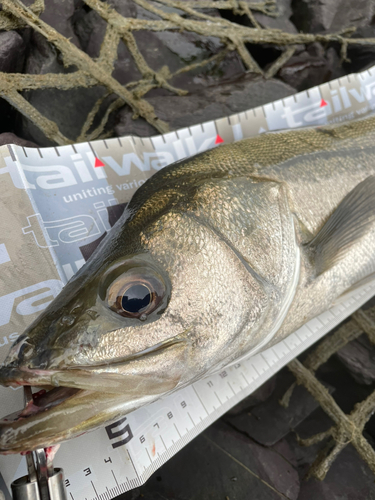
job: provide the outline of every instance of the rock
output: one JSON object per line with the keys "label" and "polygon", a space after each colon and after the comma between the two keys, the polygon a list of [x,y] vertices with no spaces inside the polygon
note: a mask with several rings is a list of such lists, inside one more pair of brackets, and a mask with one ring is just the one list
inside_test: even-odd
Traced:
{"label": "rock", "polygon": [[268,380],[254,392],[232,408],[228,411],[226,415],[237,415],[244,412],[250,408],[255,406],[260,403],[266,401],[270,397],[274,390],[276,385],[276,376],[274,376]]}
{"label": "rock", "polygon": [[[45,89],[28,91],[24,95],[27,100],[44,116],[58,124],[61,132],[67,137],[74,140],[77,138],[88,115],[95,103],[106,91],[103,87],[84,88],[80,87],[71,90]],[[32,74],[60,73],[65,74],[75,69],[73,68],[65,68],[58,53],[54,47],[47,42],[43,36],[37,33],[32,34],[30,52],[26,62],[26,72]],[[27,118],[23,115],[15,131],[17,135],[37,143],[41,146],[50,146],[54,144],[46,138],[41,130]],[[99,120],[102,114],[98,114],[97,120]]]}
{"label": "rock", "polygon": [[[257,22],[264,28],[283,30],[289,33],[296,33],[298,32],[295,26],[290,20],[293,12],[292,9],[292,0],[276,0],[275,4],[276,8],[273,12],[278,13],[275,17],[267,15],[252,8],[252,13]],[[229,20],[238,24],[248,26],[253,28],[254,26],[252,22],[247,15],[242,15],[234,14],[233,9],[229,10],[220,10],[221,16]],[[247,3],[254,4],[254,2],[247,0]],[[262,2],[263,4],[268,2]]]}
{"label": "rock", "polygon": [[[107,25],[106,21],[101,18],[93,9],[87,12],[83,5],[75,14],[73,20],[74,29],[82,48],[90,57],[95,58],[99,56]],[[137,67],[134,60],[123,41],[120,41],[117,53],[117,59],[114,64],[114,69],[112,76],[124,85],[130,82],[143,78]],[[109,3],[117,12],[125,17],[136,17],[135,3],[129,1],[111,0]]]}
{"label": "rock", "polygon": [[309,415],[319,406],[318,402],[311,396],[303,386],[299,386],[295,387],[287,409],[280,405],[279,401],[294,380],[288,373],[284,372],[278,379],[276,388],[272,395],[269,399],[253,408],[250,412],[233,416],[225,416],[226,420],[238,430],[245,433],[257,442],[266,446],[272,446],[284,437]]}
{"label": "rock", "polygon": [[5,32],[0,32],[0,72],[5,72],[12,73],[21,72],[23,67],[26,47],[22,37],[15,31],[9,31]]}
{"label": "rock", "polygon": [[[368,67],[374,66],[375,62],[375,44],[371,45],[349,45],[347,54],[349,59],[350,59],[350,63],[345,65],[348,67],[348,71],[352,72],[356,72],[363,71]],[[354,38],[375,38],[375,27],[372,23],[372,25],[368,26],[359,27],[356,31],[352,36]]]}
{"label": "rock", "polygon": [[[287,96],[294,94],[295,90],[291,87],[275,79],[265,80],[259,77],[255,78],[250,74],[235,81],[202,90],[186,96],[160,96],[147,99],[154,107],[158,117],[168,122],[172,130],[219,118],[250,109]],[[132,111],[127,106],[118,112],[118,122],[114,129],[117,136],[133,135],[148,136],[158,133],[143,119],[132,120]]]}
{"label": "rock", "polygon": [[344,72],[340,67],[340,61],[334,48],[329,48],[329,54],[325,55],[323,47],[320,43],[315,43],[307,46],[307,50],[291,57],[278,73],[278,75],[284,82],[300,91],[319,85],[342,75]]}
{"label": "rock", "polygon": [[[23,69],[25,57],[26,45],[22,37],[15,31],[8,31],[6,32],[0,32],[0,72],[11,73],[17,73],[22,71]],[[2,119],[0,123],[0,132],[7,132],[14,129],[14,124],[16,119],[21,117],[18,111],[14,108],[4,99],[0,99],[0,115]]]}
{"label": "rock", "polygon": [[298,464],[294,451],[289,444],[287,440],[288,439],[281,439],[281,440],[276,443],[276,444],[269,448],[276,452],[280,455],[284,457],[296,470],[298,465]]}
{"label": "rock", "polygon": [[[225,47],[219,39],[211,36],[200,36],[193,32],[182,31],[180,32],[175,31],[153,32],[135,32],[134,35],[139,46],[140,50],[150,67],[157,71],[166,65],[172,74],[187,65],[201,62],[221,52]],[[204,86],[216,84],[223,80],[231,79],[244,73],[245,69],[238,53],[234,51],[227,54],[219,64],[212,64],[173,77],[170,81],[171,85],[188,90],[200,89]],[[161,20],[157,15],[137,5],[137,12],[136,16],[138,19]],[[184,12],[169,6],[149,1],[150,4],[167,13],[177,13],[186,16]],[[211,9],[207,14],[217,17],[221,17],[218,10]]]}
{"label": "rock", "polygon": [[[140,53],[149,66],[155,71],[159,71],[166,66],[172,74],[189,64],[200,62],[218,53],[224,49],[224,45],[219,39],[212,37],[204,37],[188,31],[174,31],[155,32],[142,30],[133,32]],[[189,90],[243,74],[245,70],[237,52],[231,52],[219,63],[212,63],[204,67],[177,76],[168,81],[171,85]],[[86,12],[83,8],[74,15],[74,28],[83,49],[92,57],[98,57],[107,24],[95,11]],[[133,58],[123,41],[121,41],[118,50],[118,58],[115,63],[113,75],[120,83],[124,85],[142,78]],[[157,16],[130,1],[116,0],[109,1],[116,11],[125,17],[136,17],[140,19],[161,19]],[[180,12],[176,9],[155,4],[159,9]],[[198,74],[199,78],[195,80]]]}
{"label": "rock", "polygon": [[362,26],[369,24],[374,14],[375,6],[373,0],[358,0],[356,3],[351,0],[301,0],[294,3],[294,12],[292,21],[300,31],[315,33],[325,31],[338,32],[350,26]]}
{"label": "rock", "polygon": [[326,50],[325,56],[327,61],[327,65],[330,70],[330,78],[331,80],[339,78],[343,76],[348,73],[344,68],[344,65],[342,64],[341,57],[338,53],[334,47],[331,47]]}
{"label": "rock", "polygon": [[363,499],[370,500],[375,500],[374,474],[358,454],[352,445],[348,445],[336,458],[327,475],[323,482],[313,478],[301,482],[301,488],[298,500],[332,500],[336,499],[345,500]]}
{"label": "rock", "polygon": [[342,348],[336,353],[339,359],[358,383],[369,385],[375,382],[375,347],[369,340],[367,336],[364,334],[357,339],[351,342]]}
{"label": "rock", "polygon": [[278,17],[271,17],[259,12],[253,11],[254,16],[255,18],[263,28],[279,29],[289,33],[297,33],[298,31],[294,24],[292,23],[290,19],[293,13],[291,3],[292,5],[292,0],[277,0],[277,7]]}
{"label": "rock", "polygon": [[219,421],[213,425],[187,445],[174,457],[160,468],[142,487],[124,494],[121,500],[152,500],[171,499],[190,500],[213,499],[246,499],[250,498],[266,500],[279,500],[284,497],[293,500],[297,500],[299,489],[299,480],[297,472],[291,464],[276,452],[258,445]]}
{"label": "rock", "polygon": [[46,41],[45,37],[35,31],[31,36],[29,52],[25,68],[25,73],[32,74],[62,73],[65,71],[63,67],[57,51],[52,44],[50,44]]}
{"label": "rock", "polygon": [[[333,423],[326,413],[321,408],[317,408],[295,428],[295,432],[291,432],[282,440],[275,444],[272,448],[277,451],[288,460],[290,460],[289,454],[290,450],[294,460],[292,463],[297,469],[301,479],[305,477],[310,467],[320,452],[324,449],[328,442],[329,437],[317,443],[310,446],[303,446],[298,443],[296,435],[304,439],[310,438],[317,434],[325,431],[332,427]],[[289,448],[285,451],[282,444],[285,440]]]}
{"label": "rock", "polygon": [[[218,445],[223,450],[253,472],[268,485],[291,500],[298,498],[299,488],[299,481],[297,472],[288,460],[286,460],[277,452],[259,445],[253,441],[248,439],[240,433],[233,432],[233,429],[219,421],[205,431],[204,436]],[[285,454],[291,457],[292,451],[285,441],[284,446]],[[258,498],[255,494],[253,498]]]}
{"label": "rock", "polygon": [[73,29],[71,19],[75,12],[75,0],[46,0],[44,10],[40,16],[42,20],[51,26],[62,35],[67,38],[79,48],[80,46],[78,38]]}
{"label": "rock", "polygon": [[[92,10],[87,11],[86,5],[82,3],[79,8],[77,8],[72,18],[72,22],[75,34],[77,37],[83,50],[91,57],[98,57],[100,52],[100,48],[106,31],[107,23],[96,11]],[[136,7],[133,1],[129,0],[107,0],[106,2],[120,14],[125,17],[136,17]]]}
{"label": "rock", "polygon": [[35,148],[39,147],[38,146],[38,145],[31,141],[26,140],[21,138],[10,132],[6,132],[4,133],[0,133],[0,146],[6,145],[8,144],[12,144],[24,147]]}
{"label": "rock", "polygon": [[[188,65],[202,62],[221,52],[225,47],[219,39],[214,37],[204,37],[191,32],[175,32],[167,31],[155,33],[155,37],[158,39],[160,48],[157,54],[151,50],[148,41],[149,35],[141,32],[136,33],[135,37],[139,45],[141,51],[149,65],[154,69],[160,69],[164,66],[168,66],[171,73],[173,73]],[[183,89],[191,91],[199,91],[203,86],[216,85],[226,80],[236,78],[244,74],[245,69],[241,60],[237,52],[233,51],[225,56],[219,63],[211,63],[207,65],[176,76],[170,79],[169,83],[174,86]]]}
{"label": "rock", "polygon": [[329,361],[320,367],[317,373],[319,380],[335,388],[334,397],[336,402],[345,413],[349,414],[354,408],[355,404],[366,399],[373,392],[373,387],[369,385],[359,384],[357,382],[352,375],[340,361],[337,356],[332,356]]}

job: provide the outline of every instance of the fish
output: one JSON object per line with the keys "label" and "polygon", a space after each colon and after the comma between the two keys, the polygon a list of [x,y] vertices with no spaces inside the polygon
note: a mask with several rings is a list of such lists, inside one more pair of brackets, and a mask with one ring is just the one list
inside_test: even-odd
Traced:
{"label": "fish", "polygon": [[57,444],[104,425],[247,356],[261,351],[282,340],[312,318],[327,310],[346,293],[372,277],[375,271],[375,117],[342,124],[264,134],[210,150],[163,168],[138,189],[122,216],[88,261],[13,345],[0,371],[0,384],[14,387],[31,386],[43,389],[23,410],[0,420],[0,453],[16,453]]}

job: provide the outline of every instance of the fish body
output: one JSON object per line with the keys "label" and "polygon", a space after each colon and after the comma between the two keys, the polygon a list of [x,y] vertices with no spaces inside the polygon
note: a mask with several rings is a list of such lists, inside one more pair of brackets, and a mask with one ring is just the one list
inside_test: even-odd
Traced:
{"label": "fish body", "polygon": [[40,397],[13,418],[0,422],[0,452],[12,453],[54,444],[90,430],[188,384],[250,353],[258,352],[283,339],[307,321],[330,307],[337,298],[375,272],[375,118],[367,119],[343,125],[268,134],[217,148],[171,165],[158,172],[137,191],[123,216],[87,263],[69,282],[60,294],[14,344],[0,372],[0,382],[5,385],[29,385],[55,388]]}

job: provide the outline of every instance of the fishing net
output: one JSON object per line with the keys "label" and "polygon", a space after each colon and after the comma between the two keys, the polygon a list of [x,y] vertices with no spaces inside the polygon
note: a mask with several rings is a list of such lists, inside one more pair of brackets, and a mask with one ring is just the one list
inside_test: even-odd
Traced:
{"label": "fishing net", "polygon": [[[93,59],[39,17],[44,8],[44,0],[37,0],[28,7],[19,0],[3,0],[0,16],[0,29],[11,30],[29,27],[42,36],[57,50],[65,67],[70,70],[66,73],[26,74],[0,73],[0,95],[39,128],[51,142],[60,145],[107,137],[108,133],[105,128],[111,114],[125,104],[131,108],[134,118],[142,117],[158,131],[163,134],[169,130],[169,125],[155,114],[154,108],[144,96],[153,89],[162,88],[178,95],[186,95],[186,90],[171,85],[170,81],[179,75],[201,70],[216,64],[229,54],[237,54],[249,72],[271,78],[293,55],[298,44],[320,43],[336,43],[340,45],[342,59],[346,58],[348,45],[374,45],[374,39],[350,38],[353,28],[334,34],[285,33],[280,30],[261,28],[253,13],[260,12],[269,16],[278,16],[276,3],[272,0],[255,3],[233,0],[208,1],[144,0],[131,0],[149,14],[146,19],[124,17],[108,4],[99,0],[85,0],[85,4],[99,15],[107,24],[98,57]],[[205,37],[213,37],[221,42],[223,49],[203,60],[190,63],[174,71],[166,65],[156,70],[149,65],[137,44],[135,34],[144,30],[155,32],[189,32]],[[64,136],[59,123],[48,118],[29,102],[25,91],[55,89],[63,91],[79,88],[88,88],[102,87],[106,91],[99,97],[88,114],[79,135],[73,138]],[[120,43],[124,43],[140,76],[139,80],[123,85],[113,76]],[[252,55],[248,45],[266,44],[277,47],[281,52],[280,56],[264,71]],[[248,26],[238,24],[212,14],[212,9],[230,12],[237,16],[246,17]]]}
{"label": "fishing net", "polygon": [[[169,131],[169,124],[158,117],[153,107],[147,99],[147,94],[154,89],[164,89],[176,95],[185,95],[187,90],[172,84],[176,76],[211,68],[228,56],[235,54],[239,57],[247,71],[268,78],[272,78],[294,54],[298,45],[319,42],[324,44],[333,43],[340,47],[342,61],[346,59],[349,45],[375,45],[374,38],[351,38],[352,28],[338,33],[328,34],[288,33],[278,30],[261,27],[254,16],[257,11],[270,17],[279,15],[276,4],[273,0],[267,0],[256,3],[236,0],[196,1],[160,0],[151,1],[133,0],[134,4],[149,14],[142,17],[125,17],[105,1],[95,0],[83,0],[87,7],[98,14],[106,23],[105,33],[97,57],[91,57],[39,17],[45,8],[44,0],[38,0],[27,6],[19,0],[1,0],[0,29],[5,30],[30,29],[42,36],[58,53],[67,72],[38,74],[0,73],[0,95],[36,126],[54,144],[61,145],[104,138],[110,133],[106,127],[111,115],[122,106],[127,106],[132,110],[133,118],[142,117],[160,133]],[[322,480],[337,456],[350,442],[375,474],[375,451],[363,434],[364,426],[375,410],[375,392],[356,406],[349,415],[344,413],[327,390],[314,375],[315,371],[343,346],[365,332],[371,341],[375,344],[375,326],[373,310],[361,310],[353,315],[350,321],[321,343],[303,364],[296,359],[288,366],[294,374],[298,383],[306,387],[333,421],[333,425],[328,431],[300,442],[306,446],[330,437],[324,454],[318,457],[310,472]],[[220,40],[222,49],[204,59],[194,62],[190,61],[178,69],[171,68],[166,65],[156,69],[149,64],[137,43],[135,34],[144,30],[163,33],[188,32],[204,37],[213,37]],[[96,87],[101,89],[101,94],[87,114],[80,132],[76,137],[68,137],[61,132],[61,122],[47,117],[28,100],[28,91],[55,89],[65,91],[79,88],[90,89]],[[121,43],[125,45],[140,77],[124,85],[119,82],[113,74]],[[265,69],[261,67],[252,54],[251,47],[264,43],[278,48],[280,55]],[[247,19],[241,25],[214,14],[213,10],[225,11]],[[293,386],[281,402],[287,406]]]}
{"label": "fishing net", "polygon": [[[356,339],[364,333],[368,336],[371,343],[375,345],[375,307],[366,310],[362,309],[353,314],[349,321],[336,330],[334,334],[324,339],[306,359],[303,364],[297,359],[293,360],[288,366],[296,378],[298,384],[303,384],[319,403],[321,407],[333,422],[333,426],[325,431],[306,439],[299,439],[299,443],[303,446],[310,446],[328,438],[327,444],[310,468],[309,474],[323,480],[338,454],[351,443],[365,462],[366,462],[375,474],[375,450],[363,435],[364,427],[375,411],[375,390],[366,399],[356,404],[350,414],[345,414],[328,390],[313,374],[336,353],[345,346]],[[287,407],[294,386],[291,386],[280,402]]]}

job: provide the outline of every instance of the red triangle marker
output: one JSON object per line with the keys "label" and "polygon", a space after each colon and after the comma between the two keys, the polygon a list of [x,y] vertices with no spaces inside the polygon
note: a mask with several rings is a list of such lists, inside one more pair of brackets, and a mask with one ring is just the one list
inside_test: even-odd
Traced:
{"label": "red triangle marker", "polygon": [[321,99],[320,107],[324,107],[328,105],[328,103],[323,99]]}
{"label": "red triangle marker", "polygon": [[216,137],[215,144],[219,144],[224,142],[224,140],[219,136],[221,135],[217,135]]}
{"label": "red triangle marker", "polygon": [[95,162],[94,166],[95,168],[98,167],[104,167],[105,165],[101,160],[95,157]]}

